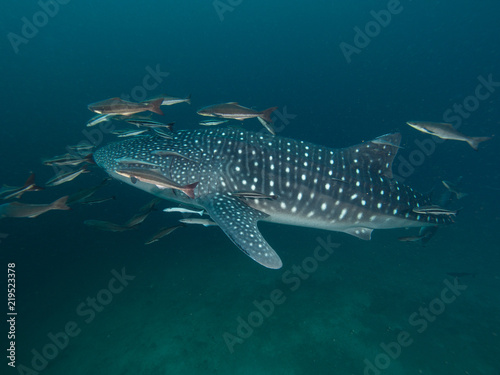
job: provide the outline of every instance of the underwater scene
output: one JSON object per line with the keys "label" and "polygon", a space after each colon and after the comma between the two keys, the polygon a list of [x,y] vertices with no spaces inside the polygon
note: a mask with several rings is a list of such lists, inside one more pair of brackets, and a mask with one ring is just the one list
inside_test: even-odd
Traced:
{"label": "underwater scene", "polygon": [[0,256],[3,323],[1,375],[149,375],[190,374],[500,375],[500,167],[498,129],[500,122],[500,4],[496,1],[341,0],[316,2],[243,0],[112,2],[58,0],[4,3],[0,16],[3,40],[0,44],[3,115],[0,132]]}

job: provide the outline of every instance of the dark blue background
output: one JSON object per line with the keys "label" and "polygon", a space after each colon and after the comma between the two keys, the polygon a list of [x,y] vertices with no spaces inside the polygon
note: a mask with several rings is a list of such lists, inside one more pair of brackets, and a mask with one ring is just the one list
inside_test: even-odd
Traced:
{"label": "dark blue background", "polygon": [[[345,147],[395,130],[403,133],[403,147],[399,154],[407,158],[416,147],[414,141],[429,138],[404,124],[410,120],[442,121],[444,112],[474,93],[480,75],[500,82],[500,4],[494,0],[474,1],[443,0],[435,2],[401,1],[402,11],[348,63],[338,46],[343,42],[353,44],[356,26],[362,29],[373,19],[369,12],[386,9],[387,1],[256,1],[244,0],[220,18],[212,1],[70,1],[15,54],[7,33],[21,34],[22,16],[31,19],[40,9],[36,2],[11,2],[3,4],[1,13],[0,72],[1,81],[0,182],[17,186],[34,170],[41,184],[53,175],[52,169],[41,165],[41,158],[64,153],[66,145],[81,142],[86,121],[93,115],[87,108],[88,103],[128,93],[143,81],[147,67],[159,67],[170,74],[150,96],[163,93],[181,97],[192,93],[192,105],[165,107],[165,120],[176,121],[177,129],[194,128],[200,119],[195,109],[214,103],[232,101],[259,109],[277,106],[296,116],[279,135],[301,139],[333,147]],[[108,280],[108,270],[124,262],[139,265],[147,259],[141,246],[147,233],[127,233],[122,236],[92,231],[81,223],[88,218],[123,222],[150,198],[146,194],[114,182],[104,194],[118,196],[113,205],[74,208],[73,212],[51,212],[37,219],[1,220],[0,231],[10,235],[0,245],[0,260],[17,261],[24,270],[21,280],[27,316],[35,317],[39,309],[50,315],[58,312],[57,304],[48,301],[65,300],[74,290],[91,292]],[[466,143],[450,141],[440,145],[405,181],[425,192],[440,184],[440,179],[456,180],[463,175],[464,190],[472,195],[454,208],[464,208],[461,217],[448,238],[466,236],[472,244],[484,238],[491,247],[447,249],[440,263],[456,265],[461,271],[478,258],[491,274],[498,270],[498,240],[500,172],[497,137],[473,151]],[[460,130],[469,135],[478,136],[498,134],[500,89],[496,89],[464,122]],[[180,259],[192,258],[196,275],[204,273],[197,257],[196,252],[211,240],[229,246],[221,234],[196,229],[194,238],[180,236],[171,240],[184,250]],[[23,202],[47,202],[100,181],[105,176],[97,170],[91,175],[40,193],[28,193]],[[294,228],[267,226],[263,229],[278,249],[283,237],[293,234]],[[249,267],[257,279],[274,277],[235,251],[236,267]],[[153,228],[165,225],[165,217],[156,213],[147,226]],[[223,260],[223,270],[232,280],[239,271]],[[261,129],[257,121],[249,120],[243,126],[256,131]],[[223,255],[212,247],[215,259]],[[52,328],[43,327],[41,335]],[[31,335],[25,323],[26,337]]]}

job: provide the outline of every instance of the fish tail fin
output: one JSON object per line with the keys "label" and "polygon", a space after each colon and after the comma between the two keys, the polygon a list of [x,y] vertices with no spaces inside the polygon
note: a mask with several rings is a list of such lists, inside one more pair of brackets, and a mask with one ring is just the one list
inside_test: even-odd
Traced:
{"label": "fish tail fin", "polygon": [[278,109],[278,107],[272,107],[263,111],[259,117],[260,117],[264,120],[269,123],[272,123],[271,116],[270,118],[271,113]]}
{"label": "fish tail fin", "polygon": [[58,199],[51,204],[51,208],[53,209],[60,210],[69,210],[72,209],[68,206],[66,204],[68,197],[69,196],[65,196]]}
{"label": "fish tail fin", "polygon": [[149,105],[149,111],[153,112],[160,115],[163,115],[163,113],[161,109],[160,108],[161,103],[162,105],[163,100],[164,99],[160,98],[158,99],[157,99],[148,103]]}
{"label": "fish tail fin", "polygon": [[194,189],[195,189],[199,182],[197,182],[183,186],[181,190],[192,199],[195,199]]}
{"label": "fish tail fin", "polygon": [[95,165],[96,163],[93,156],[93,153],[90,153],[83,158],[85,162],[86,162],[90,164],[94,164]]}
{"label": "fish tail fin", "polygon": [[186,103],[191,104],[191,94],[190,94],[185,98],[186,102]]}
{"label": "fish tail fin", "polygon": [[491,139],[493,137],[470,137],[467,141],[472,148],[477,151],[480,143]]}

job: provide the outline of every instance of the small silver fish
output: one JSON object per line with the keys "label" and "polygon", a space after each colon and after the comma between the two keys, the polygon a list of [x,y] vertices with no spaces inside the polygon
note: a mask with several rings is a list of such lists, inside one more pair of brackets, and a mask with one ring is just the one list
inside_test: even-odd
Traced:
{"label": "small silver fish", "polygon": [[414,242],[419,241],[425,236],[421,235],[417,235],[415,236],[409,236],[399,237],[398,240],[404,242]]}
{"label": "small silver fish", "polygon": [[209,219],[195,218],[183,218],[185,219],[180,219],[179,222],[186,224],[195,224],[202,225],[206,227],[211,226],[217,226],[219,225]]}
{"label": "small silver fish", "polygon": [[131,118],[133,119],[125,120],[128,124],[129,123],[138,127],[157,128],[165,128],[171,131],[173,130],[173,125],[174,127],[175,122],[167,123],[167,124],[148,119],[137,119]]}
{"label": "small silver fish", "polygon": [[189,95],[185,98],[178,98],[164,95],[160,95],[153,98],[148,99],[143,102],[150,102],[154,100],[162,99],[162,101],[161,105],[163,106],[167,106],[182,103],[186,103],[191,104],[191,95]]}
{"label": "small silver fish", "polygon": [[145,243],[145,245],[149,245],[170,234],[176,230],[182,227],[184,227],[184,225],[176,225],[178,226],[168,227],[162,228],[162,229],[148,240]]}
{"label": "small silver fish", "polygon": [[89,172],[85,165],[83,167],[76,171],[64,172],[58,174],[48,181],[47,180],[46,186],[56,186],[71,181],[83,173],[85,173]]}
{"label": "small silver fish", "polygon": [[97,125],[102,122],[106,122],[110,121],[113,116],[113,114],[98,114],[90,119],[85,126],[90,127]]}
{"label": "small silver fish", "polygon": [[56,165],[61,166],[75,166],[86,162],[89,163],[93,163],[92,154],[90,154],[82,158],[82,157],[68,153],[53,157],[49,159],[45,159],[41,162],[45,165],[50,166]]}
{"label": "small silver fish", "polygon": [[248,199],[263,199],[276,200],[278,196],[274,195],[266,195],[258,192],[248,191],[242,191],[238,192],[232,192],[231,195],[239,198]]}
{"label": "small silver fish", "polygon": [[126,129],[118,129],[111,132],[111,133],[118,136],[119,137],[128,137],[137,136],[147,132],[147,129],[130,130]]}
{"label": "small silver fish", "polygon": [[76,145],[71,145],[67,146],[67,149],[78,152],[87,152],[87,153],[94,148],[95,148],[95,145],[92,144],[84,141]]}
{"label": "small silver fish", "polygon": [[215,126],[223,124],[228,122],[230,120],[205,120],[199,122],[199,125],[206,126]]}
{"label": "small silver fish", "polygon": [[412,209],[413,212],[418,214],[437,215],[441,215],[456,216],[456,215],[458,211],[456,211],[448,210],[436,205],[434,205],[430,206],[416,207]]}
{"label": "small silver fish", "polygon": [[173,135],[171,131],[169,132],[167,132],[158,128],[152,128],[154,129],[150,129],[154,132],[154,134],[166,139],[173,139]]}
{"label": "small silver fish", "polygon": [[204,216],[203,215],[205,211],[203,210],[197,211],[184,208],[180,207],[168,207],[170,208],[166,208],[162,211],[169,213],[170,212],[175,212],[191,214],[196,214],[202,216]]}
{"label": "small silver fish", "polygon": [[276,132],[271,122],[267,122],[267,121],[260,117],[257,117],[257,118],[261,124],[262,125],[273,135],[276,135]]}

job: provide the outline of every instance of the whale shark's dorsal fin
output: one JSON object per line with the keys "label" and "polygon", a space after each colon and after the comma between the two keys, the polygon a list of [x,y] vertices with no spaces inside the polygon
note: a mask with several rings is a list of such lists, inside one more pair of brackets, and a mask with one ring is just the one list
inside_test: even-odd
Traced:
{"label": "whale shark's dorsal fin", "polygon": [[210,217],[216,222],[230,239],[246,254],[257,262],[268,268],[277,269],[282,268],[282,262],[280,258],[263,237],[257,227],[257,222],[268,217],[269,215],[250,207],[236,197],[222,194],[212,194],[202,198],[202,203]]}
{"label": "whale shark's dorsal fin", "polygon": [[392,133],[381,136],[371,141],[367,142],[347,148],[341,150],[342,157],[352,168],[356,169],[356,173],[366,173],[371,177],[381,175],[393,179],[392,164],[394,159],[400,147],[401,138],[401,134],[397,133]]}

